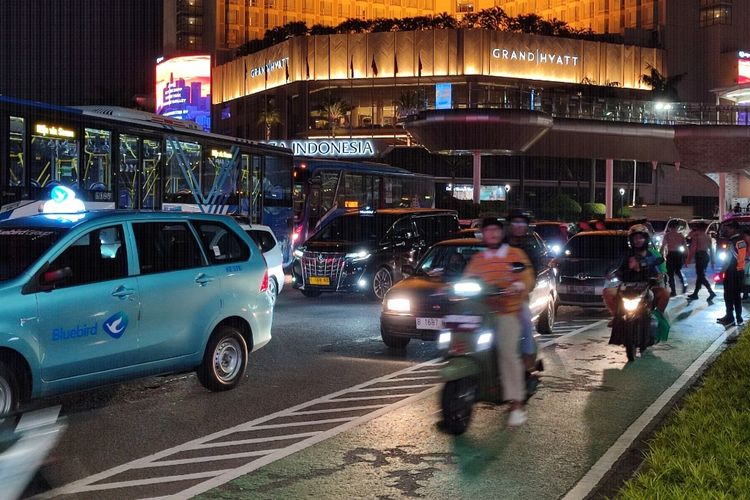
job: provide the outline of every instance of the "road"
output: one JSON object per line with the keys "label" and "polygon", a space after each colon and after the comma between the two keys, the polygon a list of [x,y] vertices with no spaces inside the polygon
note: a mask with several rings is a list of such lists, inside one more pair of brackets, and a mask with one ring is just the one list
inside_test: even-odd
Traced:
{"label": "road", "polygon": [[438,351],[432,343],[412,342],[404,352],[390,350],[380,342],[378,326],[379,305],[358,297],[325,295],[312,300],[286,289],[278,301],[272,343],[251,356],[246,380],[234,391],[211,394],[200,387],[192,374],[151,379],[42,401],[40,405],[62,405],[68,428],[59,446],[26,494],[72,498],[134,498],[203,493],[208,498],[269,497],[357,497],[444,496],[443,491],[462,497],[501,487],[524,496],[558,497],[571,489],[627,427],[723,333],[712,322],[724,304],[718,303],[708,311],[705,301],[686,306],[684,299],[676,299],[674,314],[680,317],[669,343],[657,347],[651,355],[626,368],[624,352],[605,343],[608,335],[602,313],[561,307],[555,334],[542,339],[547,367],[543,387],[531,403],[529,425],[511,433],[502,430],[503,413],[498,408],[482,407],[466,438],[452,439],[437,430]]}

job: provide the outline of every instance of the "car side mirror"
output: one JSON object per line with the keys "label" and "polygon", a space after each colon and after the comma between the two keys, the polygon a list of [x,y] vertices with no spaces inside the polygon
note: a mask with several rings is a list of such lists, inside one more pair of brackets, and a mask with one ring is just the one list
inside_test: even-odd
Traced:
{"label": "car side mirror", "polygon": [[402,274],[409,276],[413,275],[415,274],[415,270],[413,266],[408,264],[402,266],[401,270]]}
{"label": "car side mirror", "polygon": [[709,233],[710,237],[715,238],[717,237],[717,232],[715,231],[710,231]]}
{"label": "car side mirror", "polygon": [[41,288],[44,290],[50,290],[54,289],[57,284],[73,276],[73,273],[70,267],[65,267],[63,268],[44,272],[41,277]]}
{"label": "car side mirror", "polygon": [[526,265],[524,263],[520,262],[515,262],[511,264],[511,269],[513,273],[519,273],[525,270],[526,269]]}

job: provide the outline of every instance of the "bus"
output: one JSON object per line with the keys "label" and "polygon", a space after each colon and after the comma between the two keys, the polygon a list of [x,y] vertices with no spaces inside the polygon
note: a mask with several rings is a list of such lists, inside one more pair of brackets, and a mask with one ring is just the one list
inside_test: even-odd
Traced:
{"label": "bus", "polygon": [[287,260],[291,259],[292,207],[292,176],[293,158],[290,150],[246,140],[203,132],[197,124],[130,109],[105,106],[66,107],[0,96],[0,220],[38,213],[42,201],[47,200],[54,187],[60,185],[72,189],[87,209],[140,209],[206,212],[239,216],[251,222],[270,226],[279,240]]}
{"label": "bus", "polygon": [[292,235],[292,246],[296,248],[321,227],[333,218],[348,210],[374,210],[386,208],[434,208],[435,184],[433,177],[416,174],[404,169],[374,162],[358,162],[318,159],[296,158],[293,173],[293,187],[292,191],[294,224],[294,231]]}

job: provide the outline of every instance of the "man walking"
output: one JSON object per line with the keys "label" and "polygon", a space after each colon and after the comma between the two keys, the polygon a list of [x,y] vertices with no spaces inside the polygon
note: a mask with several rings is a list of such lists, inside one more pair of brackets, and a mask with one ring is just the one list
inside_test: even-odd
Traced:
{"label": "man walking", "polygon": [[707,279],[705,273],[710,259],[709,254],[711,243],[711,238],[706,232],[706,225],[703,221],[693,227],[689,235],[690,239],[690,247],[688,256],[685,263],[689,265],[694,259],[695,263],[696,275],[697,276],[694,290],[692,294],[688,295],[688,300],[694,300],[698,299],[698,293],[703,285],[705,286],[709,293],[707,300],[711,304],[715,294],[712,289],[710,283]]}
{"label": "man walking", "polygon": [[666,258],[666,265],[672,297],[676,296],[675,274],[677,274],[682,286],[682,293],[686,293],[687,289],[684,278],[681,271],[683,264],[684,253],[687,243],[685,237],[677,231],[677,224],[673,224],[668,227],[662,243],[661,252],[667,251]]}
{"label": "man walking", "polygon": [[744,270],[746,254],[746,244],[739,234],[739,225],[737,221],[729,221],[725,226],[725,233],[729,238],[727,250],[728,254],[724,271],[724,296],[726,307],[726,313],[724,317],[717,319],[717,322],[725,326],[730,326],[734,324],[741,325],[743,324],[742,314],[741,291],[744,279]]}

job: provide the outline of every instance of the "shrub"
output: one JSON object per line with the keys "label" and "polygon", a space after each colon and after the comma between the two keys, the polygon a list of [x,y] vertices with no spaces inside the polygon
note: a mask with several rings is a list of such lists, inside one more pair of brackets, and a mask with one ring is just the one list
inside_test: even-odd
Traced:
{"label": "shrub", "polygon": [[539,217],[545,219],[570,221],[580,219],[582,211],[581,205],[567,194],[554,195],[545,206],[539,208]]}
{"label": "shrub", "polygon": [[606,213],[606,205],[602,203],[584,203],[582,206],[582,217],[588,219],[601,218],[605,217]]}
{"label": "shrub", "polygon": [[629,218],[631,214],[631,207],[627,206],[625,206],[619,209],[618,210],[616,214],[618,216],[616,217]]}

